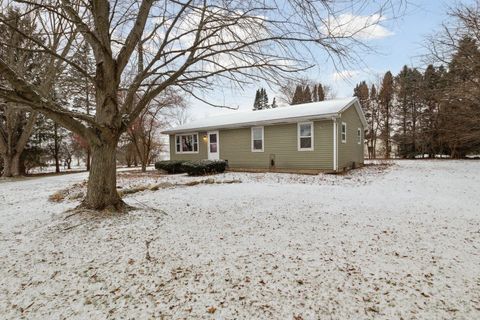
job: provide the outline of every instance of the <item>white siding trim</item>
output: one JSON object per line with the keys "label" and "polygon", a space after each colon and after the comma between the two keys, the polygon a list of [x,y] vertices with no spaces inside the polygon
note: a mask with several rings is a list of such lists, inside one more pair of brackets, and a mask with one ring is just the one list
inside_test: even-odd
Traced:
{"label": "white siding trim", "polygon": [[[314,122],[300,122],[298,123],[297,124],[297,145],[298,151],[313,151],[314,149]],[[300,126],[305,124],[309,124],[311,127],[311,147],[309,148],[301,148],[300,139],[301,138],[300,133]]]}
{"label": "white siding trim", "polygon": [[338,147],[337,138],[338,134],[337,123],[336,118],[332,118],[333,122],[333,170],[336,171],[338,170]]}
{"label": "white siding trim", "polygon": [[[251,152],[264,152],[265,145],[264,132],[264,127],[262,126],[258,126],[256,127],[252,127],[251,130]],[[254,129],[261,129],[262,137],[262,148],[261,150],[257,149],[254,149],[254,135],[253,133]]]}
{"label": "white siding trim", "polygon": [[[341,124],[342,128],[341,126],[341,139],[342,143],[346,143],[347,141],[347,135],[348,131],[347,127],[347,123],[343,122]],[[343,135],[343,129],[345,126],[345,135]]]}
{"label": "white siding trim", "polygon": [[[178,154],[199,154],[200,144],[198,132],[193,132],[195,133],[177,134],[175,134],[175,153]],[[180,147],[180,151],[177,151],[177,136],[189,136],[187,135],[192,135],[192,136],[196,135],[197,139],[197,151],[183,151],[181,150],[182,148]]]}

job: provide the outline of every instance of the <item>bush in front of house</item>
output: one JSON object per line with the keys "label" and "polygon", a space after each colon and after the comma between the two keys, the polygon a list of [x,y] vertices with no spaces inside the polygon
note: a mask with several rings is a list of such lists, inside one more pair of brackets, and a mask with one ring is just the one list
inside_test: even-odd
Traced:
{"label": "bush in front of house", "polygon": [[218,173],[223,173],[227,166],[227,162],[223,160],[201,160],[197,161],[191,161],[184,163],[183,167],[186,173],[192,176],[197,176]]}
{"label": "bush in front of house", "polygon": [[184,164],[188,162],[189,161],[173,160],[168,160],[164,161],[159,161],[155,163],[155,167],[157,170],[161,170],[165,171],[170,174],[175,174],[184,173],[186,172],[184,167]]}

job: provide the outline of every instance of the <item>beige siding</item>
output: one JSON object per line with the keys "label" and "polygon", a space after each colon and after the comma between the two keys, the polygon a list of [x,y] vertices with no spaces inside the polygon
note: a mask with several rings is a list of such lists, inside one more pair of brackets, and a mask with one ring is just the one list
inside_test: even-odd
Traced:
{"label": "beige siding", "polygon": [[333,169],[333,125],[332,121],[316,121],[314,124],[314,151],[298,151],[297,140],[297,123],[266,126],[264,128],[264,152],[251,152],[251,128],[233,129],[220,131],[220,158],[227,160],[232,168],[269,168],[271,156],[275,158],[275,168],[328,169]]}
{"label": "beige siding", "polygon": [[186,154],[182,153],[176,153],[175,134],[170,135],[169,139],[170,149],[170,160],[200,160],[208,158],[207,149],[207,143],[203,137],[206,135],[206,132],[198,132],[199,146],[199,153],[190,153]]}
{"label": "beige siding", "polygon": [[[346,167],[351,167],[352,162],[359,164],[364,164],[364,142],[363,144],[364,129],[359,116],[356,110],[355,106],[351,106],[341,114],[341,118],[338,121],[338,157],[339,157],[338,161],[339,171]],[[346,143],[342,143],[341,136],[341,125],[344,121],[347,125],[347,139]],[[360,128],[362,133],[362,140],[360,144],[358,144],[357,135],[357,129]]]}

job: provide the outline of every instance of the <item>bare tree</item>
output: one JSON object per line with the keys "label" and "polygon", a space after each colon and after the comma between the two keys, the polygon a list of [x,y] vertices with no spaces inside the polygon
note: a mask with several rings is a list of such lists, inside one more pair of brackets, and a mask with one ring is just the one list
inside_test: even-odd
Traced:
{"label": "bare tree", "polygon": [[[0,153],[3,159],[4,168],[3,173],[3,177],[17,176],[21,174],[21,155],[26,146],[32,132],[37,117],[37,113],[26,109],[24,105],[10,101],[2,101],[0,96]],[[15,26],[15,30],[0,24],[0,32],[5,40],[5,45],[1,47],[0,56],[5,62],[9,63],[10,67],[27,79],[34,81],[36,77],[34,73],[40,62],[40,55],[36,52],[15,50],[18,46],[31,47],[33,43],[21,34],[26,34],[30,36],[34,33],[35,25],[32,20],[27,17],[23,17],[19,11],[12,10],[8,10],[4,13],[0,13],[1,17],[10,21]],[[5,80],[0,77],[0,83],[6,84]],[[15,31],[17,28],[19,32]]]}
{"label": "bare tree", "polygon": [[[232,82],[240,86],[256,81],[272,81],[311,67],[315,57],[312,47],[320,48],[337,63],[345,63],[355,58],[356,48],[365,46],[358,32],[339,27],[337,18],[347,9],[355,15],[376,13],[382,17],[395,0],[385,1],[376,9],[367,0],[337,1],[305,1],[291,0],[282,2],[257,0],[208,1],[204,0],[164,1],[142,0],[107,1],[103,0],[86,1],[74,0],[30,0],[22,6],[26,15],[33,15],[39,25],[38,32],[45,38],[45,42],[36,41],[37,50],[49,55],[52,63],[45,64],[39,84],[27,80],[0,57],[0,72],[9,84],[0,86],[0,96],[7,101],[20,103],[42,113],[87,140],[93,153],[87,193],[82,205],[88,208],[121,210],[125,207],[116,190],[116,147],[120,137],[156,97],[167,89],[183,91],[202,101],[199,92],[213,88],[219,83]],[[83,74],[95,88],[95,114],[76,111],[53,100],[48,87],[67,67],[71,66]],[[92,48],[96,69],[94,77],[72,59],[73,53],[86,42]],[[142,71],[136,73],[137,47],[144,50]],[[9,21],[2,18],[0,23],[10,28],[17,28]],[[380,21],[369,21],[358,29],[370,27]]]}
{"label": "bare tree", "polygon": [[163,95],[159,96],[153,100],[147,108],[143,110],[139,116],[127,130],[128,137],[134,146],[141,163],[141,168],[142,172],[146,172],[146,167],[151,163],[153,155],[159,153],[164,146],[160,139],[160,129],[165,127],[167,122],[161,111],[172,110],[178,113],[184,111],[184,100],[182,96],[170,91]]}

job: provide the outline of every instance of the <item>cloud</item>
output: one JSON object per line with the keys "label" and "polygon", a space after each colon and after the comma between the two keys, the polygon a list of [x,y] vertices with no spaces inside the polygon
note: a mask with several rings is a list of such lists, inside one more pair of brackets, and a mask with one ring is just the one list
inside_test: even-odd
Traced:
{"label": "cloud", "polygon": [[341,71],[335,72],[332,74],[332,77],[333,81],[338,82],[336,81],[348,80],[354,78],[358,76],[362,73],[362,70],[345,70]]}
{"label": "cloud", "polygon": [[329,17],[324,30],[330,35],[338,37],[352,37],[359,40],[366,40],[381,39],[395,34],[380,24],[387,19],[379,14],[374,14],[367,16],[363,16],[348,14],[342,14],[336,17]]}

